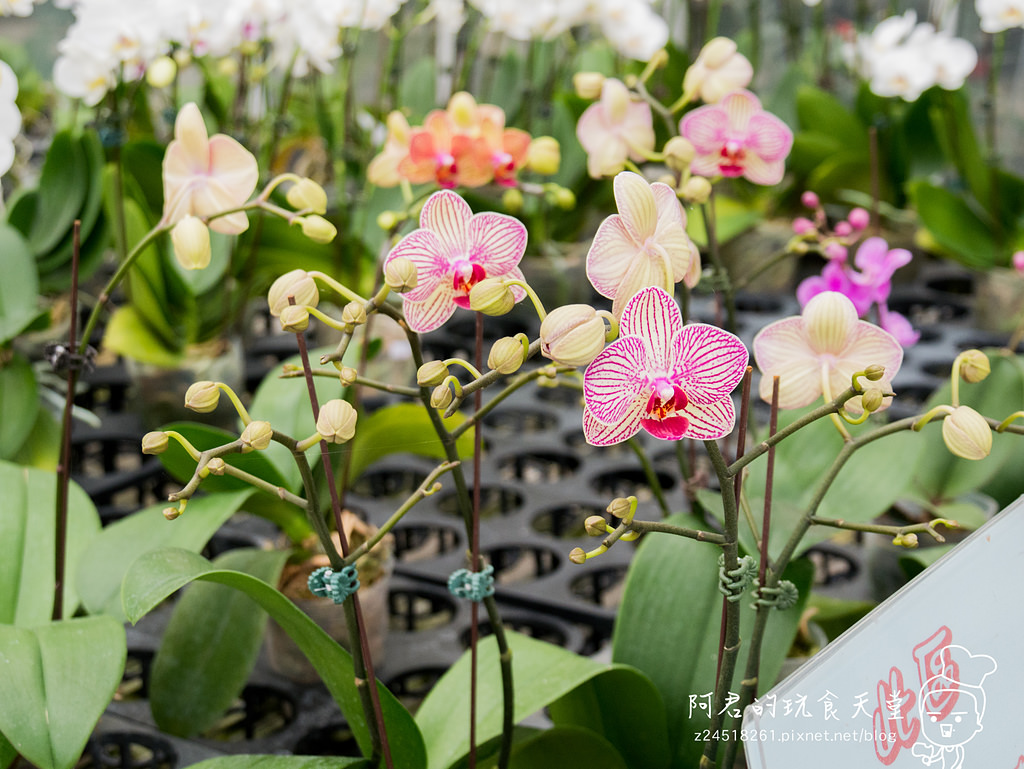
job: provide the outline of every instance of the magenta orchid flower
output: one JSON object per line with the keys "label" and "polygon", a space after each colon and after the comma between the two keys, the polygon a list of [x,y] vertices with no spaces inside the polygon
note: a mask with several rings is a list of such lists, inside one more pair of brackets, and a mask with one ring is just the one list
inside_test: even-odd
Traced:
{"label": "magenta orchid flower", "polygon": [[706,105],[685,114],[680,123],[680,133],[694,145],[697,154],[691,164],[691,172],[706,177],[744,177],[755,184],[772,185],[780,182],[784,174],[784,162],[792,146],[793,134],[779,118],[763,110],[757,96],[745,90],[738,90],[724,96],[717,104]]}
{"label": "magenta orchid flower", "polygon": [[[774,375],[779,377],[779,407],[787,409],[803,407],[822,397],[828,402],[851,386],[853,374],[872,365],[884,366],[884,377],[872,385],[887,391],[902,362],[904,349],[893,335],[866,321],[859,320],[853,302],[841,292],[824,292],[810,299],[801,315],[783,319],[767,325],[753,339],[753,349],[756,362],[762,373],[760,396],[767,401],[771,400]],[[859,395],[846,402],[846,409],[854,414],[862,411]],[[891,396],[883,399],[883,410],[891,403]]]}
{"label": "magenta orchid flower", "polygon": [[[199,109],[194,103],[187,103],[180,111],[175,122],[175,138],[168,146],[163,160],[164,224],[173,225],[188,215],[204,218],[245,205],[255,188],[259,174],[256,158],[236,140],[223,134],[209,136]],[[246,213],[239,211],[209,220],[208,225],[214,231],[226,234],[238,234],[249,228]]]}
{"label": "magenta orchid flower", "polygon": [[651,107],[644,102],[632,100],[626,85],[615,78],[606,78],[603,83],[600,100],[586,109],[580,117],[576,129],[577,137],[587,154],[588,174],[594,178],[614,174],[622,170],[627,160],[642,161],[654,149],[655,137]]}
{"label": "magenta orchid flower", "polygon": [[[473,214],[469,204],[457,194],[447,189],[432,194],[424,205],[420,217],[420,228],[408,234],[392,248],[385,260],[385,270],[391,260],[401,257],[409,259],[417,268],[417,286],[402,295],[404,312],[409,327],[421,333],[436,329],[449,319],[457,307],[469,308],[469,290],[485,278],[503,277],[523,281],[524,277],[518,265],[525,251],[527,236],[526,227],[514,217],[492,212]],[[515,285],[512,290],[517,302],[526,296],[525,290]]]}
{"label": "magenta orchid flower", "polygon": [[584,374],[584,433],[588,443],[599,446],[615,444],[631,438],[643,429],[658,439],[673,440],[684,438],[711,440],[727,435],[734,428],[735,416],[731,393],[743,376],[748,362],[748,351],[737,337],[714,326],[696,323],[684,325],[679,308],[671,296],[660,287],[648,287],[634,296],[625,307],[620,324],[620,337],[605,348],[591,363]]}
{"label": "magenta orchid flower", "polygon": [[613,314],[620,318],[628,300],[644,287],[659,286],[671,292],[676,282],[683,281],[692,288],[700,279],[700,254],[686,232],[686,216],[673,189],[662,183],[649,184],[639,174],[623,171],[614,178],[613,187],[619,213],[606,218],[599,228],[588,253],[586,267],[588,277],[598,293],[613,300]]}

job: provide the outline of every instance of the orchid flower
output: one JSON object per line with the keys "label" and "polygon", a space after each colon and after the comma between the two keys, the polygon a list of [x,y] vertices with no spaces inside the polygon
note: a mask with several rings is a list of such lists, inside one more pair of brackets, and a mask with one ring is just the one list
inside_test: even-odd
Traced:
{"label": "orchid flower", "polygon": [[697,154],[691,165],[691,172],[703,176],[744,177],[755,184],[772,185],[779,183],[784,175],[784,161],[792,146],[793,134],[779,118],[763,110],[757,97],[744,89],[727,94],[719,103],[700,107],[684,115],[680,124],[680,133],[694,145]]}
{"label": "orchid flower", "polygon": [[975,8],[980,17],[980,26],[983,31],[992,34],[1016,27],[1024,27],[1024,0],[975,0]]}
{"label": "orchid flower", "polygon": [[684,98],[689,102],[697,95],[703,101],[710,104],[719,102],[724,96],[731,92],[749,85],[753,76],[753,67],[749,60],[739,52],[735,41],[725,37],[716,37],[705,44],[691,66],[686,71],[683,83]]}
{"label": "orchid flower", "polygon": [[619,214],[607,217],[597,231],[587,257],[586,270],[592,285],[603,296],[613,299],[613,314],[619,318],[630,298],[643,288],[657,285],[671,293],[676,282],[683,281],[692,288],[700,279],[700,258],[698,250],[686,233],[686,216],[674,192],[668,185],[657,182],[650,185],[637,173],[623,172],[614,177],[613,188]]}
{"label": "orchid flower", "polygon": [[646,103],[632,100],[626,86],[619,80],[607,77],[603,82],[600,100],[586,109],[577,123],[576,134],[588,157],[587,162],[588,173],[593,179],[623,171],[626,160],[641,161],[654,149],[655,139],[651,107]]}
{"label": "orchid flower", "polygon": [[637,434],[641,428],[657,438],[667,440],[686,438],[712,440],[726,435],[734,428],[735,414],[731,393],[743,376],[748,362],[748,351],[737,337],[714,326],[703,324],[683,324],[680,311],[672,297],[659,287],[649,287],[636,294],[625,307],[619,327],[620,336],[596,357],[584,374],[584,433],[588,443],[599,446],[619,443]]}
{"label": "orchid flower", "polygon": [[[189,214],[202,218],[210,217],[225,211],[238,208],[246,203],[256,186],[259,174],[256,158],[233,138],[220,134],[209,137],[199,108],[192,102],[181,109],[175,122],[175,138],[168,146],[163,161],[164,223],[173,225]],[[226,234],[238,234],[248,229],[248,218],[244,212],[237,212],[210,219],[207,225],[214,231]]]}
{"label": "orchid flower", "polygon": [[[903,361],[903,347],[893,335],[866,321],[859,320],[853,302],[841,292],[824,292],[812,298],[804,308],[802,315],[779,320],[764,327],[753,339],[754,356],[761,371],[760,396],[768,402],[772,398],[773,377],[780,376],[779,407],[789,409],[809,405],[822,396],[829,402],[850,386],[853,374],[872,365],[884,366],[884,376],[874,385],[886,391]],[[861,412],[860,396],[855,396],[844,405],[852,414]],[[881,409],[888,408],[892,397],[885,397]]]}
{"label": "orchid flower", "polygon": [[[417,286],[402,295],[405,317],[410,328],[421,333],[436,329],[449,319],[457,307],[469,308],[469,290],[485,278],[505,278],[522,281],[524,277],[518,265],[525,251],[527,235],[525,226],[514,217],[492,212],[473,214],[468,203],[456,193],[443,189],[431,195],[424,205],[420,217],[420,228],[408,234],[392,248],[384,262],[384,270],[396,258],[408,258],[417,268]],[[517,302],[526,296],[524,289],[513,285],[512,290]]]}

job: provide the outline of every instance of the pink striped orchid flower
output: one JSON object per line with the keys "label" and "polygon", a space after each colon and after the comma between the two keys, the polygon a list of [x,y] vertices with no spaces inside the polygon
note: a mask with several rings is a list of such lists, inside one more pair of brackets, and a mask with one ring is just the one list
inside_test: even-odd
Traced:
{"label": "pink striped orchid flower", "polygon": [[748,360],[747,349],[737,337],[714,326],[696,323],[683,325],[680,311],[673,298],[660,287],[649,287],[636,294],[625,307],[620,323],[620,336],[595,358],[584,374],[584,433],[588,443],[598,446],[615,444],[631,438],[643,429],[658,439],[673,440],[684,438],[711,440],[727,435],[734,428],[735,414],[731,393],[744,375]]}
{"label": "pink striped orchid flower", "polygon": [[[385,260],[385,271],[390,260],[401,257],[409,259],[417,268],[417,286],[402,295],[404,313],[409,327],[420,333],[432,331],[447,321],[458,307],[469,308],[469,290],[485,278],[505,277],[516,280],[525,280],[518,265],[526,249],[527,235],[525,226],[514,217],[492,212],[473,214],[469,204],[457,194],[447,189],[431,194],[421,211],[419,228],[408,234],[392,248]],[[525,297],[525,291],[520,287],[511,287],[517,302]]]}

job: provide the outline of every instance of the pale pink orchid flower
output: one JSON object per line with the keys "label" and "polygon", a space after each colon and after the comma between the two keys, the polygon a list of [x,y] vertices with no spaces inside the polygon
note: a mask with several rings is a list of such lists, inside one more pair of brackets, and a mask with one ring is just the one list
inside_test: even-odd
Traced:
{"label": "pale pink orchid flower", "polygon": [[[525,251],[527,236],[525,225],[513,217],[493,212],[473,213],[468,203],[455,192],[443,189],[431,195],[423,206],[420,217],[420,227],[402,238],[390,251],[384,262],[385,271],[390,260],[405,257],[417,267],[417,286],[402,295],[405,318],[410,328],[419,333],[432,331],[447,321],[458,307],[469,308],[469,289],[484,279],[501,277],[522,281],[524,277],[518,265]],[[512,290],[517,302],[526,297],[525,290],[515,285]]]}
{"label": "pale pink orchid flower", "polygon": [[749,60],[739,52],[735,41],[725,37],[716,37],[706,43],[691,66],[686,71],[683,83],[683,90],[688,102],[697,96],[706,103],[711,104],[719,102],[728,93],[749,86],[753,76],[753,67]]}
{"label": "pale pink orchid flower", "polygon": [[691,164],[691,171],[695,174],[708,177],[744,177],[755,184],[772,185],[779,183],[784,175],[784,163],[793,143],[793,133],[779,118],[763,110],[757,96],[745,90],[738,90],[724,96],[719,103],[700,107],[684,115],[680,123],[680,133],[693,144],[697,154]]}
{"label": "pale pink orchid flower", "polygon": [[621,335],[596,357],[584,374],[584,435],[589,444],[599,446],[615,444],[631,438],[642,429],[661,440],[714,440],[732,432],[736,412],[730,395],[744,375],[748,360],[747,349],[737,337],[714,326],[697,323],[683,325],[680,311],[672,296],[659,287],[649,287],[636,294],[625,307],[619,327]]}
{"label": "pale pink orchid flower", "polygon": [[[759,387],[760,397],[769,402],[772,396],[773,377],[779,376],[779,407],[787,409],[807,406],[823,396],[828,402],[851,386],[853,374],[872,365],[884,366],[883,379],[869,384],[887,391],[902,362],[904,349],[893,335],[866,321],[859,320],[853,302],[841,292],[823,292],[812,298],[804,308],[801,315],[779,320],[764,327],[753,339],[754,358],[763,375]],[[845,408],[852,413],[861,413],[860,395],[847,401]],[[891,396],[883,399],[882,410],[891,404]],[[859,384],[868,385],[867,380],[861,379]]]}
{"label": "pale pink orchid flower", "polygon": [[[259,174],[256,158],[233,138],[220,134],[209,137],[201,113],[195,103],[187,103],[180,111],[175,122],[174,138],[168,146],[163,161],[164,224],[173,225],[189,214],[204,219],[224,211],[238,208],[245,204],[256,187]],[[239,234],[248,228],[248,215],[241,211],[208,220],[209,229],[226,234]]]}
{"label": "pale pink orchid flower", "polygon": [[613,187],[618,213],[607,217],[598,229],[587,256],[586,269],[588,277],[598,293],[613,300],[612,314],[620,318],[628,300],[646,286],[658,286],[671,293],[675,284],[683,280],[688,287],[696,285],[700,277],[700,254],[686,232],[686,215],[672,187],[660,182],[649,184],[641,175],[631,172],[621,172],[614,178]]}
{"label": "pale pink orchid flower", "polygon": [[593,178],[599,178],[617,173],[623,169],[627,160],[642,161],[652,152],[655,144],[652,113],[649,104],[632,99],[625,84],[615,78],[606,78],[603,82],[600,100],[586,109],[580,117],[576,129],[577,137],[587,154],[588,174]]}

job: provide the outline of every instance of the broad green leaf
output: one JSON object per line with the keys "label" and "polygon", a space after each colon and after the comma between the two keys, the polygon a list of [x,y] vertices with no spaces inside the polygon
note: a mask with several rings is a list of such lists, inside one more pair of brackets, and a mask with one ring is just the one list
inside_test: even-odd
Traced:
{"label": "broad green leaf", "polygon": [[[615,670],[628,670],[625,666],[602,664],[550,644],[515,633],[508,633],[514,681],[530,683],[515,687],[514,720],[518,722],[595,678]],[[422,731],[428,752],[428,766],[432,769],[449,767],[468,753],[469,700],[470,656],[468,650],[438,682],[421,705],[415,719]],[[477,740],[482,743],[500,735],[503,709],[500,665],[495,638],[487,637],[478,646],[478,667]],[[637,676],[634,670],[620,674]],[[623,709],[630,706],[623,701]]]}
{"label": "broad green leaf", "polygon": [[8,769],[17,757],[19,753],[4,736],[1,732],[0,735],[0,769]]}
{"label": "broad green leaf", "polygon": [[[393,453],[410,453],[440,460],[445,458],[444,449],[432,425],[429,415],[421,404],[411,403],[400,403],[383,407],[359,420],[355,436],[351,442],[352,458],[350,468],[350,478],[357,479],[366,468],[375,462]],[[460,456],[467,457],[473,454],[473,441],[472,432],[468,430],[458,439],[457,448]],[[459,412],[444,420],[447,429],[452,430],[464,422],[466,417]]]}
{"label": "broad green leaf", "polygon": [[420,57],[414,62],[403,70],[400,87],[399,102],[409,113],[410,119],[414,121],[418,118],[423,118],[429,111],[438,107],[435,98],[435,63],[432,57]]}
{"label": "broad green leaf", "polygon": [[[153,717],[162,730],[174,735],[188,737],[209,729],[231,705],[246,683],[258,657],[266,625],[267,613],[245,594],[226,586],[212,583],[196,583],[191,586],[177,602],[154,660],[151,674],[149,696]],[[288,555],[287,551],[267,551],[246,548],[228,551],[213,562],[217,568],[238,570],[275,585]]]}
{"label": "broad green leaf", "polygon": [[156,334],[134,305],[126,305],[116,309],[108,321],[103,341],[105,347],[132,359],[164,368],[178,368],[186,356],[183,350],[169,347],[158,334]]}
{"label": "broad green leaf", "polygon": [[[714,690],[723,597],[718,588],[718,547],[681,537],[657,535],[645,538],[631,564],[613,638],[613,661],[638,667],[658,687],[664,702],[675,767],[696,766],[704,745],[694,740],[694,733],[709,726],[710,721],[700,708],[692,706],[691,696],[701,697]],[[762,647],[759,691],[766,691],[776,678],[795,636],[802,609],[810,590],[812,568],[806,561],[795,562],[784,574],[801,590],[798,605],[784,611],[771,611]],[[749,641],[754,615],[746,596],[741,601],[741,638]],[[732,691],[738,691],[745,669],[749,646],[746,642],[741,647]],[[668,521],[698,528],[699,522],[684,516],[674,516]]]}
{"label": "broad green leaf", "polygon": [[71,226],[83,207],[88,189],[88,162],[84,151],[68,129],[56,133],[46,155],[41,173],[32,227],[28,235],[29,243],[36,254],[44,254],[52,249],[65,238],[71,238]]}
{"label": "broad green leaf", "polygon": [[833,95],[812,86],[803,86],[797,90],[796,110],[801,129],[820,134],[834,137],[837,142],[848,151],[868,153],[868,134],[861,122]]}
{"label": "broad green leaf", "polygon": [[88,617],[60,621],[29,628],[0,625],[0,662],[5,674],[0,680],[0,730],[21,755],[41,769],[69,769],[75,765],[96,723],[109,703],[123,675],[126,652],[125,633],[121,623],[109,617]]}
{"label": "broad green leaf", "polygon": [[646,676],[631,668],[621,668],[608,671],[581,685],[549,706],[548,712],[555,724],[561,726],[572,725],[590,730],[609,742],[630,766],[654,769],[668,766],[671,758],[665,712],[660,693],[655,686]]}
{"label": "broad green leaf", "polygon": [[[125,612],[130,621],[136,621],[176,590],[197,579],[231,586],[245,593],[259,604],[292,638],[314,666],[341,709],[362,750],[368,755],[370,748],[370,736],[355,685],[352,658],[312,620],[276,589],[262,581],[241,572],[215,569],[205,558],[184,550],[170,548],[144,554],[133,564],[125,578],[122,592]],[[409,713],[387,689],[377,683],[395,767],[426,769],[426,755],[422,737]]]}
{"label": "broad green leaf", "polygon": [[[571,726],[558,726],[542,731],[533,738],[517,744],[513,749],[509,765],[511,769],[566,769],[570,767],[586,767],[590,769],[626,769],[629,765],[608,741],[594,732],[581,727]],[[652,765],[640,763],[635,767],[647,767]]]}
{"label": "broad green leaf", "polygon": [[[868,193],[871,191],[871,181],[870,166],[865,155],[856,152],[842,151],[831,155],[815,168],[808,179],[807,188],[818,191],[819,195],[829,198],[834,197],[838,198],[841,191],[852,190]],[[881,176],[879,194],[882,200],[892,200],[893,196],[892,184],[887,176]]]}
{"label": "broad green leaf", "polygon": [[[721,245],[751,228],[763,218],[763,213],[753,206],[722,195],[715,195],[714,206],[717,241]],[[693,211],[687,221],[687,231],[692,240],[703,249],[707,243],[707,234],[702,217]]]}
{"label": "broad green leaf", "polygon": [[35,376],[31,366],[25,358],[16,352],[7,363],[0,365],[0,406],[3,410],[3,415],[0,421],[0,459],[11,459],[19,450],[30,434],[39,412],[39,400]]}
{"label": "broad green leaf", "polygon": [[61,436],[61,427],[57,419],[46,408],[40,408],[37,412],[35,421],[28,436],[12,459],[16,464],[29,466],[49,472],[55,472],[58,466]]}
{"label": "broad green leaf", "polygon": [[[0,487],[3,491],[3,502],[0,506],[0,538],[4,552],[0,562],[0,622],[25,627],[44,623],[51,617],[55,582],[55,520],[57,480],[55,474],[0,461]],[[100,529],[100,521],[94,506],[80,486],[72,481],[69,488],[63,616],[71,616],[78,607],[79,600],[75,576],[79,561],[85,548]]]}
{"label": "broad green leaf", "polygon": [[107,526],[89,544],[81,558],[78,574],[82,602],[90,613],[106,613],[125,621],[121,599],[121,585],[126,572],[134,560],[144,553],[164,547],[175,547],[197,552],[203,548],[224,522],[234,515],[254,492],[249,489],[201,496],[190,502],[185,513],[173,521],[166,520],[162,513],[166,503],[151,506]]}
{"label": "broad green leaf", "polygon": [[922,180],[911,185],[911,198],[922,224],[948,256],[973,269],[988,269],[1003,259],[1000,248],[993,236],[991,222],[980,217],[963,198],[946,189]]}
{"label": "broad green leaf", "polygon": [[0,225],[0,273],[5,277],[0,283],[0,346],[4,346],[28,327],[39,316],[38,299],[38,281],[36,268],[28,245],[16,229],[7,225]]}
{"label": "broad green leaf", "polygon": [[807,602],[807,611],[811,621],[820,626],[831,641],[835,639],[861,619],[878,604],[871,601],[834,598],[814,591],[810,596]]}
{"label": "broad green leaf", "polygon": [[943,98],[940,103],[931,105],[929,112],[934,132],[948,160],[955,165],[975,196],[983,200],[991,188],[990,166],[986,163],[979,146],[974,129],[974,121],[966,94],[962,91],[942,93]]}
{"label": "broad green leaf", "polygon": [[191,765],[186,769],[342,769],[347,766],[356,769],[372,769],[366,759],[328,756],[269,755],[246,755],[242,754],[212,758]]}
{"label": "broad green leaf", "polygon": [[899,565],[908,579],[914,578],[929,566],[948,553],[955,546],[948,544],[922,548],[905,552],[899,559]]}

